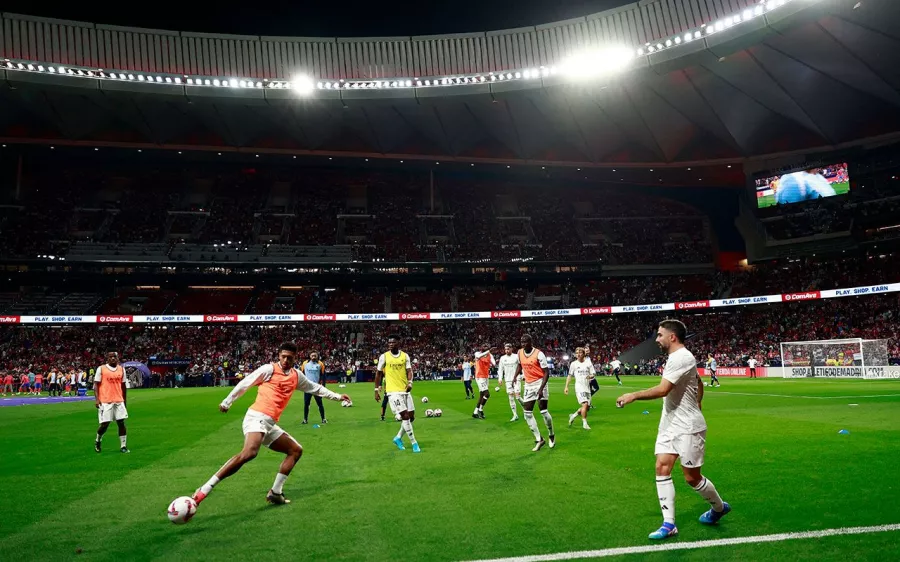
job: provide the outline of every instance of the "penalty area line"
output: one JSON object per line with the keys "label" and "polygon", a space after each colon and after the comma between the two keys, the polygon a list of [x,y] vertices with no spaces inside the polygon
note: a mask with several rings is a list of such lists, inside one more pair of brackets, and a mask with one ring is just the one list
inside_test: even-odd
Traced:
{"label": "penalty area line", "polygon": [[896,531],[900,531],[900,524],[887,524],[874,526],[837,528],[812,531],[784,533],[688,542],[677,542],[649,545],[556,553],[552,554],[534,555],[479,560],[470,562],[546,562],[608,557],[626,555],[681,550],[689,550],[725,546],[779,542],[791,540],[814,539],[834,536],[866,534]]}

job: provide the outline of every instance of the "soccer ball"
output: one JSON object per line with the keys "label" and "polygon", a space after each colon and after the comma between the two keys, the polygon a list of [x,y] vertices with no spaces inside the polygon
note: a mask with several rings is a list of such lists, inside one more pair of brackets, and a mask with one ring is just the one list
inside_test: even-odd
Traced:
{"label": "soccer ball", "polygon": [[495,387],[495,392],[499,392],[500,391],[500,387],[498,386]]}
{"label": "soccer ball", "polygon": [[434,410],[430,409],[428,409],[425,411],[426,417],[433,417],[434,415]]}
{"label": "soccer ball", "polygon": [[422,403],[428,403],[429,401],[430,400],[426,397],[422,397],[421,400]]}
{"label": "soccer ball", "polygon": [[353,405],[352,401],[350,400],[345,400],[341,402],[341,406],[346,408],[347,407],[352,407]]}
{"label": "soccer ball", "polygon": [[182,496],[177,498],[170,503],[167,512],[168,517],[171,522],[178,525],[187,523],[195,515],[197,508],[196,502],[190,497],[186,496]]}
{"label": "soccer ball", "polygon": [[402,418],[400,414],[396,414],[395,417],[395,421],[399,421],[398,422],[402,420]]}
{"label": "soccer ball", "polygon": [[442,413],[442,410],[440,409],[436,409],[435,411],[434,409],[433,416],[436,417],[441,417]]}

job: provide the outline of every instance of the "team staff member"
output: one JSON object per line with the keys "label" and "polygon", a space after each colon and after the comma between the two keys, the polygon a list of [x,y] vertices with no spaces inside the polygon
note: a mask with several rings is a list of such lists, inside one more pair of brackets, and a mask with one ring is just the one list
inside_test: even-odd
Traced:
{"label": "team staff member", "polygon": [[[312,351],[308,360],[302,363],[301,370],[306,378],[312,383],[319,384],[325,388],[325,367],[323,362],[319,360],[319,355],[317,351]],[[318,407],[322,424],[328,423],[325,414],[323,402],[321,396],[308,393],[304,393],[304,415],[302,424],[307,424],[311,400],[314,398]]]}

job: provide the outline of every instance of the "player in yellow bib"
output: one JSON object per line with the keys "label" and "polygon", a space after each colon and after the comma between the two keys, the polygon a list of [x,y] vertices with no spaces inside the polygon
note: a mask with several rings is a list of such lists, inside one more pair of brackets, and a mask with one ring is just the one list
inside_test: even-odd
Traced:
{"label": "player in yellow bib", "polygon": [[394,444],[401,450],[405,450],[402,440],[404,432],[408,436],[413,452],[417,453],[421,451],[414,434],[412,424],[415,417],[415,410],[414,401],[411,393],[413,382],[413,371],[409,355],[399,349],[399,338],[392,334],[388,340],[389,350],[380,356],[377,365],[374,395],[376,402],[381,402],[382,382],[384,380],[384,390],[393,413],[401,417],[401,429],[393,440]]}

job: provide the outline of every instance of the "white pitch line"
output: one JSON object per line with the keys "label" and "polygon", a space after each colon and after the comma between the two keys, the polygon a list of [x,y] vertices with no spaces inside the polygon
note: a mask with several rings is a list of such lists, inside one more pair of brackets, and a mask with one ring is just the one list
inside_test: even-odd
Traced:
{"label": "white pitch line", "polygon": [[601,558],[625,555],[680,550],[686,550],[736,545],[765,543],[804,539],[811,539],[844,535],[853,535],[896,531],[900,530],[900,523],[874,526],[838,528],[813,531],[774,534],[688,542],[677,542],[660,544],[592,550],[567,552],[539,555],[530,555],[514,557],[478,560],[473,562],[546,562],[595,558]]}
{"label": "white pitch line", "polygon": [[900,393],[890,394],[866,395],[829,396],[815,396],[793,395],[758,393],[749,393],[725,391],[713,390],[708,390],[705,398],[711,395],[720,394],[752,396],[760,396],[771,397],[792,398],[815,399],[844,399],[867,398],[894,397],[900,397]]}

